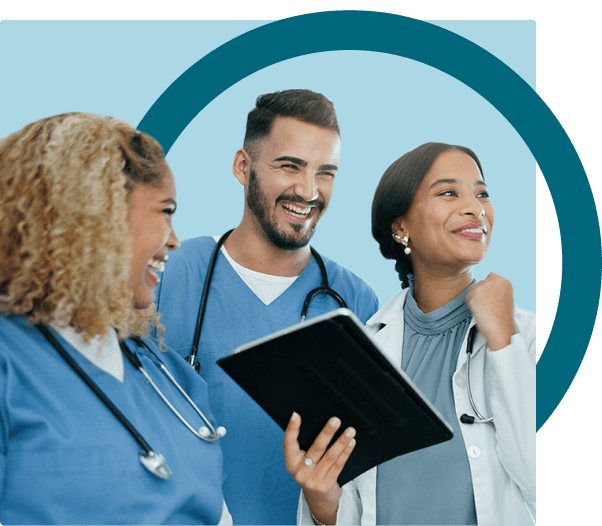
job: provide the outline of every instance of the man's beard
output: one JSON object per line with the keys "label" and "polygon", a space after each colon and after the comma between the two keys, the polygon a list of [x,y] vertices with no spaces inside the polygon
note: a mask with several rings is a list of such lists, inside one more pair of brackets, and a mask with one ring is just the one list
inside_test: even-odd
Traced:
{"label": "man's beard", "polygon": [[[304,236],[297,236],[291,233],[285,233],[279,230],[276,218],[270,215],[267,200],[261,189],[257,179],[255,170],[251,168],[246,199],[246,203],[249,208],[257,217],[264,232],[272,244],[278,248],[284,250],[296,250],[305,247],[309,242],[314,233],[317,222],[315,220]],[[317,208],[316,213],[320,214],[324,208],[324,204],[321,200],[308,202],[295,195],[282,195],[275,201],[285,200],[290,202],[294,202],[306,205],[313,205]],[[291,223],[292,228],[298,233],[304,228],[302,224]]]}

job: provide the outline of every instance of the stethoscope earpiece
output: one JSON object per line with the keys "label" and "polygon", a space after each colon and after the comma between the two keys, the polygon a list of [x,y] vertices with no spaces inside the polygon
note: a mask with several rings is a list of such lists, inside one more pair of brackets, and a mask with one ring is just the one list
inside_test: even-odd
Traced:
{"label": "stethoscope earpiece", "polygon": [[210,434],[211,434],[209,430],[206,426],[203,426],[199,428],[198,433],[202,438],[206,438],[210,436]]}
{"label": "stethoscope earpiece", "polygon": [[[212,433],[210,431],[206,426],[202,426],[198,431],[199,435],[200,435],[205,439],[209,437],[211,437]],[[223,426],[218,426],[218,427],[213,434],[219,438],[221,438],[226,435],[227,431],[226,430]]]}

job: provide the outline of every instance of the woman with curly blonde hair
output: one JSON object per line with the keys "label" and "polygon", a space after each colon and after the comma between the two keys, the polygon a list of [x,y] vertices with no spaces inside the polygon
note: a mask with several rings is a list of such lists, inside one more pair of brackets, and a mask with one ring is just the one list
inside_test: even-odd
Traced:
{"label": "woman with curly blonde hair", "polygon": [[[218,443],[201,440],[203,433],[187,429],[184,420],[197,426],[216,425],[209,410],[206,383],[176,355],[167,349],[163,354],[151,340],[145,340],[149,323],[161,328],[153,307],[154,289],[169,252],[180,245],[170,222],[176,207],[175,183],[159,143],[120,120],[88,114],[72,113],[42,119],[0,140],[0,524],[135,524],[186,523],[213,524],[230,519],[222,495],[222,456]],[[161,370],[166,368],[207,418],[206,423]],[[148,383],[151,379],[174,406],[177,416]]]}

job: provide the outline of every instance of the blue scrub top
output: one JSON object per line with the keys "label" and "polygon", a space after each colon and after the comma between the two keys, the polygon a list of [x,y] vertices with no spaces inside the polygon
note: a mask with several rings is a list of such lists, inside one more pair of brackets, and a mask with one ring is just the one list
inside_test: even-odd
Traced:
{"label": "blue scrub top", "polygon": [[[219,443],[210,444],[194,436],[177,418],[137,370],[124,358],[125,379],[123,383],[94,365],[55,333],[56,337],[70,354],[123,413],[155,451],[162,453],[173,472],[169,480],[160,479],[146,470],[139,461],[140,447],[130,434],[39,332],[21,316],[0,317],[0,524],[218,524],[222,511],[222,456]],[[147,342],[167,368],[214,425],[215,421],[209,410],[206,383],[172,352],[160,353],[152,343]],[[148,373],[171,402],[195,427],[203,425],[200,417],[158,368],[156,357],[129,340],[126,344],[140,359]]]}
{"label": "blue scrub top", "polygon": [[[307,293],[321,284],[320,269],[313,258],[292,285],[272,303],[265,305],[241,279],[221,252],[216,265],[208,300],[198,353],[200,373],[209,385],[210,404],[218,423],[226,427],[228,433],[222,440],[226,477],[224,495],[235,524],[295,524],[300,488],[294,479],[285,469],[282,445],[283,431],[244,391],[221,370],[215,362],[239,346],[300,322],[300,312]],[[171,256],[156,296],[162,323],[166,326],[165,342],[184,358],[190,354],[199,305],[208,263],[216,243],[210,236],[183,241],[182,247]],[[351,309],[363,323],[378,310],[378,297],[365,282],[348,270],[323,256],[331,287],[341,295]],[[312,302],[307,319],[337,309],[338,305],[331,297],[320,295]]]}

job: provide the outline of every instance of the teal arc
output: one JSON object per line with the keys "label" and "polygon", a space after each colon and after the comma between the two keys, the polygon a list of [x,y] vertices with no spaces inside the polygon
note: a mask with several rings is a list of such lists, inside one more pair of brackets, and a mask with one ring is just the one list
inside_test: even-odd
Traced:
{"label": "teal arc", "polygon": [[[202,109],[229,87],[257,71],[287,59],[315,53],[344,50],[372,51],[405,57],[433,67],[457,79],[478,93],[498,110],[522,137],[542,170],[552,196],[560,226],[562,249],[562,280],[558,308],[550,336],[537,365],[537,431],[547,421],[569,388],[581,364],[592,334],[600,297],[602,262],[600,230],[594,199],[584,169],[570,140],[550,109],[524,80],[501,61],[479,46],[449,31],[429,23],[397,15],[364,11],[336,11],[302,15],[266,24],[233,39],[201,58],[172,83],[155,102],[140,122],[139,129],[155,137],[163,146],[167,153],[182,132]],[[574,229],[574,205],[579,202],[579,229]],[[289,38],[296,33],[320,35],[320,38]]]}

